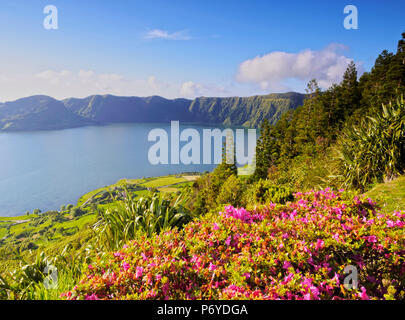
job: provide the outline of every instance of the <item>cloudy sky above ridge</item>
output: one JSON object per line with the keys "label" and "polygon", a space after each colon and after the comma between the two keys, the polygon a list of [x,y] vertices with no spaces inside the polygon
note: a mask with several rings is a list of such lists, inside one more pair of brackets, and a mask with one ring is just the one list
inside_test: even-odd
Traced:
{"label": "cloudy sky above ridge", "polygon": [[3,44],[0,53],[0,101],[8,101],[35,94],[45,94],[60,99],[68,97],[83,97],[94,94],[135,95],[140,96],[159,95],[169,98],[207,96],[244,96],[277,92],[297,91],[303,92],[308,81],[315,77],[323,89],[339,81],[348,63],[355,60],[360,72],[369,71],[379,53],[384,49],[394,51],[404,27],[405,13],[403,1],[390,0],[383,4],[379,1],[369,0],[354,1],[359,13],[359,30],[346,30],[343,26],[345,1],[245,1],[179,1],[112,1],[90,0],[52,1],[58,10],[58,30],[46,30],[43,26],[45,2],[40,0],[24,1],[0,1],[0,35]]}

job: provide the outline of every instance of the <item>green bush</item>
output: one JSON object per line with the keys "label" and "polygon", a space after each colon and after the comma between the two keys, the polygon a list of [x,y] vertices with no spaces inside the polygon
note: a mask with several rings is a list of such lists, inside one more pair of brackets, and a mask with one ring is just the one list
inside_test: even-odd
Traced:
{"label": "green bush", "polygon": [[75,218],[76,217],[78,217],[84,214],[86,212],[81,209],[77,207],[75,207],[71,209],[70,212],[71,216]]}
{"label": "green bush", "polygon": [[278,186],[273,185],[271,181],[267,180],[260,180],[252,185],[247,193],[247,203],[252,205],[261,204],[267,204],[271,202],[279,204],[284,204],[288,201],[293,201],[294,197],[292,192],[288,187]]}
{"label": "green bush", "polygon": [[221,188],[217,200],[217,204],[226,204],[231,205],[235,207],[240,207],[245,205],[243,199],[243,195],[246,188],[245,183],[240,180],[237,176],[231,175],[224,183]]}
{"label": "green bush", "polygon": [[[214,209],[218,206],[218,198],[220,194],[221,189],[230,176],[235,176],[234,171],[225,164],[220,164],[212,173],[206,174],[198,178],[194,183],[192,187],[191,193],[190,200],[187,205],[189,209],[199,215],[204,214]],[[227,197],[224,192],[223,197]]]}
{"label": "green bush", "polygon": [[31,242],[25,242],[20,246],[20,250],[23,251],[30,250],[34,250],[38,249],[38,247],[35,243]]}

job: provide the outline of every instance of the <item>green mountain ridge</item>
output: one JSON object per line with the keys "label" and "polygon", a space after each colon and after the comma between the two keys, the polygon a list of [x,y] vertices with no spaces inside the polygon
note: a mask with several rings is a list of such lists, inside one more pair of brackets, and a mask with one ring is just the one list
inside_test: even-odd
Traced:
{"label": "green mountain ridge", "polygon": [[32,97],[23,98],[12,102],[8,102],[0,104],[0,131],[17,131],[46,130],[63,129],[83,126],[92,124],[91,122],[67,110],[62,102],[47,96],[30,96]]}
{"label": "green mountain ridge", "polygon": [[305,95],[298,93],[291,92],[287,93],[247,97],[228,97],[224,98],[202,97],[193,100],[183,99],[166,99],[160,96],[140,97],[122,97],[110,95],[94,95],[82,99],[76,98],[70,98],[60,101],[48,96],[40,95],[28,97],[10,102],[0,103],[0,131],[24,131],[64,129],[92,125],[98,125],[114,123],[166,122],[176,120],[183,122],[247,126],[248,127],[257,127],[265,119],[274,124],[284,112],[302,105]]}

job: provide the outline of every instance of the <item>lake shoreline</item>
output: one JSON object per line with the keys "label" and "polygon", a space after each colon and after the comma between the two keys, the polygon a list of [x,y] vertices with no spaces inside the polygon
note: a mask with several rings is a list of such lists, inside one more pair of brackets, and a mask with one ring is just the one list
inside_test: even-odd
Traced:
{"label": "lake shoreline", "polygon": [[[125,182],[129,184],[138,184],[134,181],[148,180],[153,181],[163,179],[168,179],[172,177],[181,177],[190,182],[194,181],[200,176],[205,173],[201,172],[185,172],[160,176],[147,177],[131,179],[129,178],[125,178],[119,179],[116,183],[102,187],[93,189],[82,195],[77,199],[76,205],[80,206],[81,199],[86,198],[86,196],[91,195],[96,192],[100,190],[105,190],[113,188],[121,183]],[[20,221],[26,222],[28,217],[36,216],[31,212],[29,215],[25,214],[12,215],[8,216],[0,216],[0,222],[8,221],[12,221],[16,223]],[[157,190],[160,188],[169,188],[169,187],[184,183],[184,181],[158,186]],[[42,212],[40,207],[41,213],[45,213],[60,210],[47,210]]]}
{"label": "lake shoreline", "polygon": [[[115,183],[118,179],[128,178],[156,177],[187,172],[200,172],[211,171],[215,168],[216,164],[189,164],[167,165],[163,164],[155,165],[150,162],[148,157],[149,149],[155,144],[147,139],[149,132],[157,127],[170,132],[170,123],[143,124],[118,124],[105,126],[85,127],[66,130],[8,133],[0,134],[0,152],[2,156],[0,170],[0,216],[11,216],[20,215],[38,208],[44,211],[57,209],[63,204],[75,203],[80,196],[91,190]],[[181,128],[195,128],[201,135],[206,126],[186,125],[182,123]],[[203,145],[199,153],[203,154]],[[169,157],[171,153],[169,148]]]}

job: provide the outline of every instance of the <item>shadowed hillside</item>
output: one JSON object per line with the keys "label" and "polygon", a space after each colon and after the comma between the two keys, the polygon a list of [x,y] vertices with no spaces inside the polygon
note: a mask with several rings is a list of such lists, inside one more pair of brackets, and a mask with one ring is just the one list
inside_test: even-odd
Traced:
{"label": "shadowed hillside", "polygon": [[20,99],[13,102],[7,102],[0,105],[0,131],[19,131],[42,130],[62,129],[83,126],[92,124],[92,122],[69,111],[65,107],[63,103],[48,96],[34,96],[26,98]]}
{"label": "shadowed hillside", "polygon": [[40,130],[62,129],[82,126],[115,123],[167,122],[173,120],[185,122],[234,125],[240,125],[252,127],[257,127],[264,119],[268,119],[270,123],[276,123],[282,114],[291,109],[295,109],[303,103],[304,95],[297,93],[286,93],[242,98],[238,97],[224,98],[211,98],[201,97],[194,100],[180,99],[169,100],[158,96],[144,97],[121,97],[109,95],[96,95],[81,99],[71,98],[59,101],[47,96],[34,96],[0,104],[0,131],[17,131]]}

